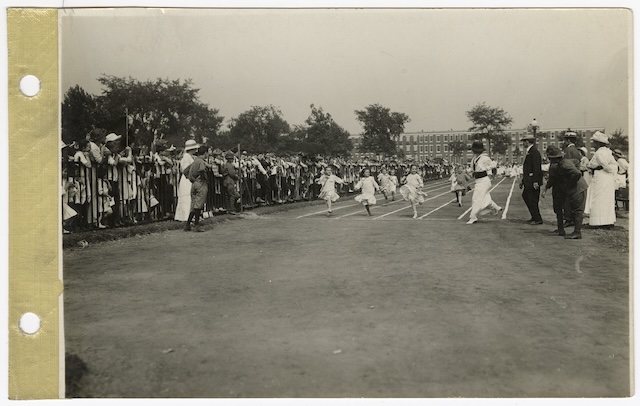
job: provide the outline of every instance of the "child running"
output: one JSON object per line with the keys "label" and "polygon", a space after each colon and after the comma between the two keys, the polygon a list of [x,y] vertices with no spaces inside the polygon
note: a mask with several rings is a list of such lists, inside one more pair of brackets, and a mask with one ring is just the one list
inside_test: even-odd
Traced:
{"label": "child running", "polygon": [[417,165],[411,165],[410,174],[406,176],[405,184],[400,189],[403,199],[410,202],[414,213],[413,218],[417,219],[417,204],[421,204],[425,201],[426,193],[420,190],[424,186],[422,178],[417,172]]}
{"label": "child running", "polygon": [[335,183],[342,184],[345,182],[337,176],[332,174],[332,167],[328,165],[325,169],[325,173],[319,178],[315,181],[322,186],[318,197],[325,200],[328,208],[327,216],[331,216],[332,210],[332,203],[338,200],[340,196],[336,192]]}
{"label": "child running", "polygon": [[[376,182],[370,175],[370,170],[367,168],[365,168],[362,173],[362,177],[359,182],[355,185],[354,190],[362,189],[362,193],[354,198],[357,201],[362,203],[365,207],[367,211],[369,216],[371,216],[370,205],[374,205],[377,201],[374,195],[376,191],[380,189],[379,185]],[[383,171],[387,171],[384,168]]]}
{"label": "child running", "polygon": [[463,166],[458,166],[455,173],[452,173],[450,178],[451,186],[451,192],[455,193],[458,206],[462,208],[462,196],[466,195],[467,188],[469,183],[472,179],[470,175],[465,172]]}
{"label": "child running", "polygon": [[391,200],[395,202],[395,197],[398,184],[398,178],[396,174],[396,171],[393,167],[390,171],[390,175],[385,190],[386,188],[386,193],[391,196]]}
{"label": "child running", "polygon": [[385,200],[388,200],[388,191],[387,191],[389,184],[390,180],[390,176],[386,167],[383,167],[380,174],[378,174],[377,179],[380,186],[380,191],[383,193]]}

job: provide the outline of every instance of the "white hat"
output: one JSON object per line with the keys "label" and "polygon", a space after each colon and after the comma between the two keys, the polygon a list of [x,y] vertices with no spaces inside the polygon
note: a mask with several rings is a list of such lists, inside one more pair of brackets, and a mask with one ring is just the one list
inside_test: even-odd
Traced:
{"label": "white hat", "polygon": [[588,155],[588,151],[586,147],[583,146],[583,147],[578,148],[579,150],[583,152],[585,156]]}
{"label": "white hat", "polygon": [[608,141],[609,136],[604,133],[600,132],[601,131],[597,131],[592,135],[591,139],[592,141],[596,141],[605,144],[609,144],[609,139]]}
{"label": "white hat", "polygon": [[121,135],[118,135],[114,133],[111,133],[107,135],[105,139],[105,142],[108,142],[115,141],[121,138]]}
{"label": "white hat", "polygon": [[190,139],[185,142],[185,151],[193,150],[194,149],[198,149],[200,146],[195,140],[191,139]]}

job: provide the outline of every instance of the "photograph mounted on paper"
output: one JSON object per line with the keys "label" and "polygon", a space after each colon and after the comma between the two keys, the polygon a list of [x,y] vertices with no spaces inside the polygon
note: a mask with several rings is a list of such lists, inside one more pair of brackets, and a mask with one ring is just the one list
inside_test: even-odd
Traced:
{"label": "photograph mounted on paper", "polygon": [[632,393],[629,220],[630,213],[632,13],[626,9],[60,9],[61,161],[66,397],[352,398],[627,397]]}

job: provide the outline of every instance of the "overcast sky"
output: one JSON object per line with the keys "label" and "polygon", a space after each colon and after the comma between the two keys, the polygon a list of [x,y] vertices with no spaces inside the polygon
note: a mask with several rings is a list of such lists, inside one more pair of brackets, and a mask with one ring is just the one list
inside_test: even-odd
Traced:
{"label": "overcast sky", "polygon": [[102,91],[96,79],[102,74],[132,77],[139,80],[160,78],[192,79],[202,101],[219,110],[227,121],[252,107],[272,104],[280,108],[289,125],[302,124],[309,114],[312,103],[330,113],[337,123],[353,134],[363,131],[353,112],[375,102],[411,117],[405,131],[462,130],[470,128],[465,112],[480,102],[505,109],[513,119],[513,128],[524,128],[535,116],[543,128],[561,127],[604,126],[609,132],[621,127],[626,133],[630,130],[632,12],[623,9],[515,10],[175,10],[102,10],[61,11],[61,92],[77,84],[95,95]]}

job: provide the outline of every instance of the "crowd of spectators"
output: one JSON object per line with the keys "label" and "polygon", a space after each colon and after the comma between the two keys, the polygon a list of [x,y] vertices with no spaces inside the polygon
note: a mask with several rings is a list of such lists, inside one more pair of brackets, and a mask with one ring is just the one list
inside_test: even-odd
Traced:
{"label": "crowd of spectators", "polygon": [[[63,230],[69,232],[124,226],[144,222],[173,219],[177,205],[179,180],[181,175],[180,161],[185,148],[169,145],[162,139],[157,139],[148,146],[129,143],[120,135],[93,130],[86,138],[61,147],[62,161]],[[448,178],[453,167],[445,161],[426,160],[421,162],[393,159],[382,162],[366,159],[355,159],[298,153],[279,155],[271,152],[261,153],[233,150],[233,164],[241,175],[235,188],[242,198],[229,201],[221,172],[227,152],[211,146],[204,158],[209,167],[208,186],[209,191],[204,211],[205,216],[220,214],[261,206],[317,199],[321,188],[315,181],[329,164],[344,182],[338,193],[353,193],[355,184],[359,181],[363,169],[367,167],[375,178],[382,168],[394,169],[399,180],[408,173],[411,164],[417,164],[424,180]]]}

